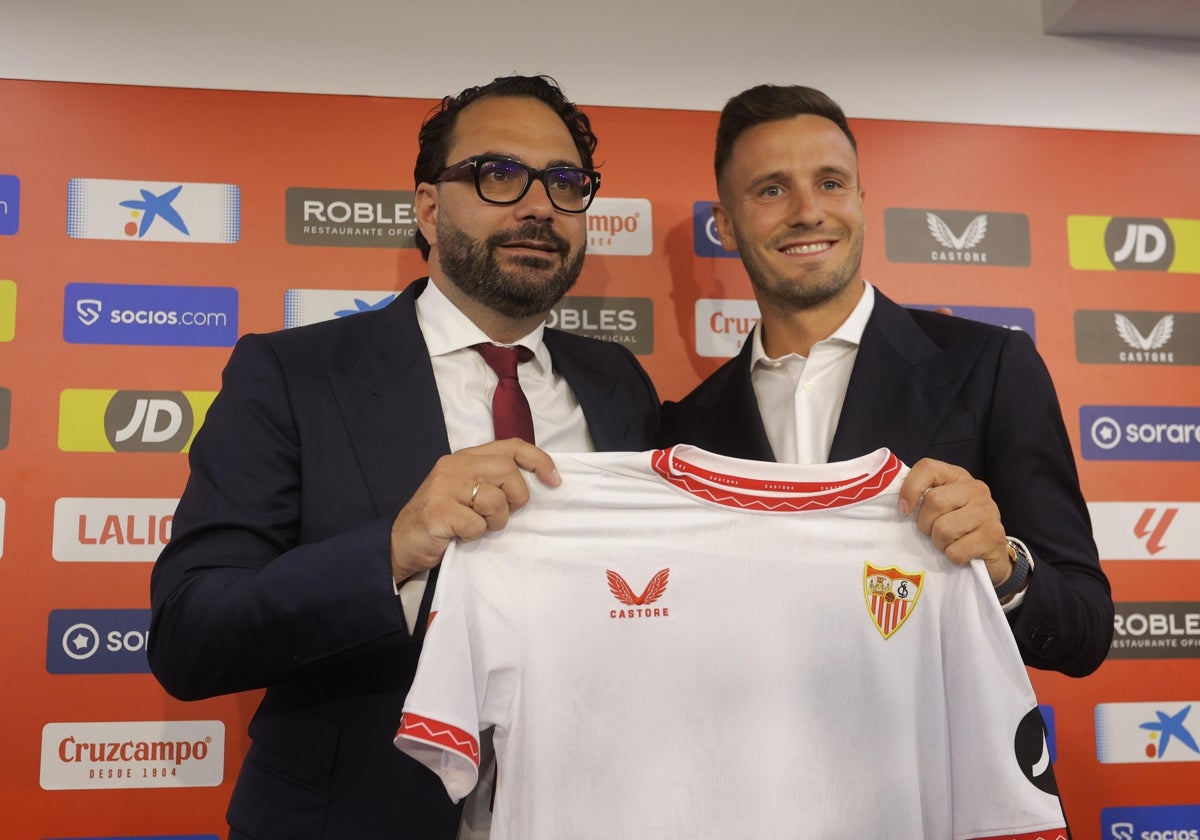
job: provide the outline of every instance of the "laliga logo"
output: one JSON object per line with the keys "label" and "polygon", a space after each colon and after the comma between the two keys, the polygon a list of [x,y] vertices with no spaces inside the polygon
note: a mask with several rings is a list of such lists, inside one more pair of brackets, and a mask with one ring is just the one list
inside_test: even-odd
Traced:
{"label": "laliga logo", "polygon": [[90,326],[96,323],[99,319],[103,308],[102,301],[95,299],[81,299],[76,302],[76,309],[80,322],[85,326]]}

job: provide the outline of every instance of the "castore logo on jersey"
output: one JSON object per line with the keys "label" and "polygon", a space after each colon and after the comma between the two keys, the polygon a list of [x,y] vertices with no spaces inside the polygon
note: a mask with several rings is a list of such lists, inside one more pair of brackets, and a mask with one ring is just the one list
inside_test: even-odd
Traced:
{"label": "castore logo on jersey", "polygon": [[619,573],[611,570],[605,570],[610,591],[615,598],[630,609],[610,609],[610,618],[616,619],[633,618],[652,618],[669,617],[669,607],[648,607],[663,596],[668,584],[670,569],[669,566],[654,574],[640,596],[636,595],[631,587]]}

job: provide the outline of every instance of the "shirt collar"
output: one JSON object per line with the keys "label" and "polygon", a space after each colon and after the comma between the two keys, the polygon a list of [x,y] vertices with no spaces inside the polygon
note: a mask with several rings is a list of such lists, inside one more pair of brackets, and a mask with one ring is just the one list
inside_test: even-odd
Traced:
{"label": "shirt collar", "polygon": [[[852,312],[832,334],[821,342],[835,341],[857,347],[861,342],[862,336],[873,309],[874,301],[874,291],[872,285],[864,279],[864,292]],[[752,333],[751,369],[762,363],[776,361],[768,357],[763,347],[759,326],[757,324]],[[800,357],[793,353],[780,358]]]}
{"label": "shirt collar", "polygon": [[[492,340],[440,290],[431,278],[415,302],[416,315],[426,346],[431,357],[447,355],[480,343],[488,343]],[[544,322],[513,344],[526,347],[534,353],[534,358],[542,370],[551,370],[549,351],[544,344],[543,335],[545,326]]]}

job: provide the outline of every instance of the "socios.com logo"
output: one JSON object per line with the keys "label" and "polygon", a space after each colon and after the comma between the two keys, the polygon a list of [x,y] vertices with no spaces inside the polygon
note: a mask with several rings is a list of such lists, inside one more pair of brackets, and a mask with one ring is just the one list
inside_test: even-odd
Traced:
{"label": "socios.com logo", "polygon": [[63,337],[69,343],[172,346],[231,346],[236,342],[238,331],[238,291],[230,287],[193,287],[73,283],[66,287],[64,306]]}
{"label": "socios.com logo", "polygon": [[1102,837],[1111,840],[1200,840],[1200,805],[1167,805],[1159,806],[1105,808],[1101,811]]}
{"label": "socios.com logo", "polygon": [[17,176],[6,174],[0,174],[0,235],[7,236],[15,235],[19,231],[20,209],[20,181]]}
{"label": "socios.com logo", "polygon": [[725,249],[721,243],[712,214],[713,201],[700,201],[693,204],[693,219],[694,249],[697,256],[706,257],[724,257],[739,258],[738,252]]}
{"label": "socios.com logo", "polygon": [[66,452],[186,452],[217,392],[147,391],[92,389],[67,389],[60,394],[59,449]]}
{"label": "socios.com logo", "polygon": [[146,647],[148,642],[151,610],[147,609],[103,609],[85,610],[61,609],[50,612],[47,639],[46,669],[51,674],[149,673]]}
{"label": "socios.com logo", "polygon": [[1161,406],[1082,406],[1080,410],[1080,424],[1083,458],[1091,460],[1176,461],[1200,460],[1200,408]]}

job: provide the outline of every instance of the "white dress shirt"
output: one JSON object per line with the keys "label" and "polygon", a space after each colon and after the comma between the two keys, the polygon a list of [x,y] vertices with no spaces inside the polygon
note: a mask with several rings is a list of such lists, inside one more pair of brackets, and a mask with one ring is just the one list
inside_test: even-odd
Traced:
{"label": "white dress shirt", "polygon": [[768,440],[778,462],[805,464],[828,463],[829,454],[862,335],[874,305],[874,288],[866,282],[864,293],[852,312],[831,336],[814,344],[807,358],[794,353],[775,359],[768,357],[763,348],[760,324],[754,328],[752,339],[751,378]]}

